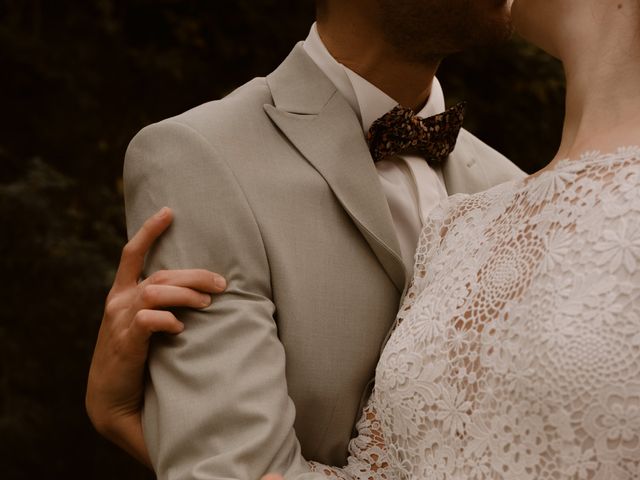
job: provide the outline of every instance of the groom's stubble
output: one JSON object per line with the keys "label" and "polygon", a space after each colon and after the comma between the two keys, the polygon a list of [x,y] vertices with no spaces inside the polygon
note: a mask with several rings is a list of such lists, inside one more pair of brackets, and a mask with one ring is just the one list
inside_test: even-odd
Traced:
{"label": "groom's stubble", "polygon": [[510,0],[374,0],[377,4],[378,27],[388,44],[392,46],[398,55],[411,62],[423,63],[441,59],[451,54],[477,47],[486,46],[503,42],[511,36],[513,29],[511,23],[509,10]]}

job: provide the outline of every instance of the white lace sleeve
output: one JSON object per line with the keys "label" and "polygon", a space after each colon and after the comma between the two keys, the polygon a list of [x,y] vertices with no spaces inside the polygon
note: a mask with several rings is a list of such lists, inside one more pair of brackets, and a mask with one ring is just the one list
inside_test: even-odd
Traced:
{"label": "white lace sleeve", "polygon": [[375,395],[372,395],[364,408],[362,415],[356,426],[358,434],[349,444],[349,455],[347,465],[342,468],[332,467],[314,462],[309,462],[312,470],[322,473],[328,478],[348,480],[388,480],[393,478],[389,473],[386,448],[375,406]]}

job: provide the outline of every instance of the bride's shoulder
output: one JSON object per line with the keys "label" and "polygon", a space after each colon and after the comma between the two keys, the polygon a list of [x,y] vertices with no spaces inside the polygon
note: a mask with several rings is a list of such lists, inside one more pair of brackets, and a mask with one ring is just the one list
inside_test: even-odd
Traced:
{"label": "bride's shoulder", "polygon": [[486,190],[472,194],[458,193],[451,196],[441,203],[438,208],[433,211],[432,216],[442,219],[449,218],[460,218],[470,214],[485,212],[489,210],[496,205],[502,206],[512,198],[513,194],[519,187],[523,179],[514,179],[509,181],[504,182]]}
{"label": "bride's shoulder", "polygon": [[[627,146],[619,148],[611,154],[603,155],[601,162],[607,166],[602,169],[605,175],[609,176],[608,170],[617,177],[619,182],[622,181],[627,184],[631,182],[640,183],[640,146]],[[596,164],[599,162],[596,159]]]}
{"label": "bride's shoulder", "polygon": [[622,170],[637,170],[640,166],[640,146],[622,146],[610,152],[604,153],[598,150],[585,151],[578,158],[565,158],[560,160],[556,163],[555,167],[546,173],[555,173],[564,172],[571,173],[581,176],[587,176],[596,177],[600,174],[606,174],[609,179],[612,173],[618,172]]}
{"label": "bride's shoulder", "polygon": [[[543,173],[537,183],[543,183],[562,179],[571,194],[582,197],[589,196],[614,195],[623,191],[627,192],[630,188],[640,186],[640,146],[624,146],[610,152],[590,151],[585,152],[575,159],[564,159],[559,161],[552,170]],[[640,196],[640,189],[634,189]]]}

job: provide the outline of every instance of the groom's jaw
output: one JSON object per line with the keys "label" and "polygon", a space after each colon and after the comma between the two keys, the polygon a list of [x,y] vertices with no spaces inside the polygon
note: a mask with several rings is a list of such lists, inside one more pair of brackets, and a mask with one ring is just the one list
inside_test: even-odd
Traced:
{"label": "groom's jaw", "polygon": [[[425,63],[430,64],[441,61],[446,56],[471,48],[488,45],[507,40],[511,34],[510,7],[514,0],[316,0],[318,22],[323,24],[340,23],[342,30],[346,30],[351,34],[359,32],[372,42],[385,41],[393,55],[404,61]],[[369,28],[363,29],[364,24]]]}
{"label": "groom's jaw", "polygon": [[394,45],[399,55],[405,55],[409,60],[427,62],[434,58],[441,59],[451,54],[472,48],[494,44],[504,41],[510,37],[512,31],[510,17],[510,0],[371,0],[380,6],[379,26],[381,31],[390,44]]}
{"label": "groom's jaw", "polygon": [[448,55],[474,46],[490,44],[507,39],[510,33],[509,8],[510,0],[420,0],[317,0],[318,12],[317,23],[320,36],[330,53],[339,61],[375,85],[404,106],[411,108],[421,107],[429,96],[432,80],[442,59]]}

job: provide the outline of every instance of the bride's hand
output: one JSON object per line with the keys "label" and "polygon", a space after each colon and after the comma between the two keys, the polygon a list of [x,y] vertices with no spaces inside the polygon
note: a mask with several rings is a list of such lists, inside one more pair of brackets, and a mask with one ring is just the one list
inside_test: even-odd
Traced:
{"label": "bride's hand", "polygon": [[173,270],[156,272],[144,281],[139,281],[146,254],[154,243],[169,226],[173,219],[171,209],[165,208],[148,220],[123,249],[121,260],[112,289],[108,295],[89,374],[86,397],[86,408],[93,425],[101,434],[121,447],[142,462],[150,466],[150,462],[142,434],[141,413],[144,385],[144,374],[150,338],[156,332],[179,334],[185,327],[166,307],[206,308],[211,302],[211,294],[222,292],[227,287],[224,279],[218,275],[204,270]]}
{"label": "bride's hand", "polygon": [[280,476],[282,475],[274,474],[267,474],[260,479],[263,480],[284,480],[284,477]]}

